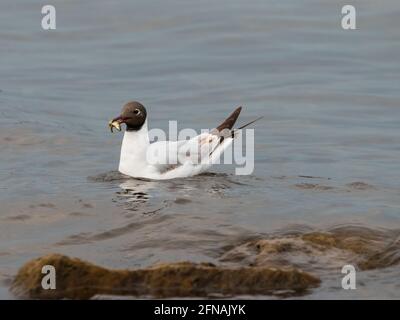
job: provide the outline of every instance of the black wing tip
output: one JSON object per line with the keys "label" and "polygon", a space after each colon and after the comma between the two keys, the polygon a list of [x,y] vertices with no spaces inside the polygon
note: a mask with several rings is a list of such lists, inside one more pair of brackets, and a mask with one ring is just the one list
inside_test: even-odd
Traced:
{"label": "black wing tip", "polygon": [[230,115],[228,118],[228,119],[231,118],[236,117],[236,120],[242,110],[243,107],[242,106],[238,106]]}
{"label": "black wing tip", "polygon": [[224,122],[220,124],[217,128],[218,131],[221,131],[225,129],[232,129],[233,126],[238,118],[240,113],[242,109],[242,106],[239,106],[234,110]]}
{"label": "black wing tip", "polygon": [[239,116],[240,112],[241,112],[243,107],[242,106],[238,106],[233,112],[232,115],[235,114],[233,115],[237,115],[237,118]]}

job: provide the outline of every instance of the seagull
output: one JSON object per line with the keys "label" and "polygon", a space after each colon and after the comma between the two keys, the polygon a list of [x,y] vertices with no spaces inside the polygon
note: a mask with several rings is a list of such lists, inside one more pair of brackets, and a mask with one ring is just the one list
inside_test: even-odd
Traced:
{"label": "seagull", "polygon": [[230,146],[237,135],[238,131],[258,120],[262,118],[262,116],[236,129],[232,129],[242,109],[241,106],[235,109],[226,120],[214,129],[208,132],[204,132],[190,139],[174,141],[162,141],[150,142],[147,120],[147,112],[145,107],[140,102],[132,101],[125,104],[120,115],[108,122],[112,133],[114,129],[121,131],[122,129],[121,125],[125,123],[126,127],[123,138],[120,155],[119,170],[122,174],[135,178],[143,178],[153,180],[162,180],[189,177],[202,173],[208,170],[213,164],[217,163],[219,159],[226,149]]}

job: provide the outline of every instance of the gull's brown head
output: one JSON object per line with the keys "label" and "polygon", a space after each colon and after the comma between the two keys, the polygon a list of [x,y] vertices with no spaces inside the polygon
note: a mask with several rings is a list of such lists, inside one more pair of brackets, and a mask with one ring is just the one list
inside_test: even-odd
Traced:
{"label": "gull's brown head", "polygon": [[147,117],[147,113],[145,108],[140,102],[134,101],[126,103],[123,107],[120,115],[109,122],[109,126],[112,133],[113,132],[113,128],[118,129],[116,130],[121,131],[121,124],[126,123],[126,131],[136,131],[140,130],[145,122]]}

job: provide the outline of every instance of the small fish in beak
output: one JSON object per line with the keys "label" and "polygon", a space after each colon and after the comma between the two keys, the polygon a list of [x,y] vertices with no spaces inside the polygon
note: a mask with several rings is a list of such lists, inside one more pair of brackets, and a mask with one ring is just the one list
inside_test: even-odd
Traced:
{"label": "small fish in beak", "polygon": [[121,127],[120,122],[119,120],[114,120],[116,119],[109,121],[108,125],[112,133],[113,133],[113,128],[118,129],[116,130],[121,131]]}

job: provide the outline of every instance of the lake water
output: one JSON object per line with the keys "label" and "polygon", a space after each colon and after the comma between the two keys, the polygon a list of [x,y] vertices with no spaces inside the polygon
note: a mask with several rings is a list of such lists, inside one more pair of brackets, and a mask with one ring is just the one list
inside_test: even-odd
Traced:
{"label": "lake water", "polygon": [[[225,248],[253,238],[294,231],[348,228],[356,237],[363,232],[394,232],[393,242],[399,236],[400,222],[400,65],[400,3],[396,0],[372,1],[351,1],[357,10],[357,30],[342,30],[340,18],[343,1],[167,1],[51,1],[57,10],[57,30],[41,30],[41,1],[4,1],[0,2],[0,202],[0,298],[14,298],[7,290],[11,278],[22,264],[32,258],[52,252],[62,253],[114,268],[137,268],[163,261],[220,262]],[[149,127],[167,129],[169,120],[177,120],[179,128],[213,128],[238,105],[244,106],[239,122],[244,123],[262,115],[264,119],[255,124],[255,172],[249,176],[235,176],[233,165],[215,167],[212,174],[170,181],[119,180],[113,172],[117,169],[122,134],[110,134],[106,122],[118,114],[123,104],[131,99],[141,101],[149,111]],[[327,272],[320,287],[303,298],[400,298],[400,272],[398,265],[359,273],[357,290],[342,290],[340,267],[331,270]],[[313,272],[313,260],[307,267]]]}

